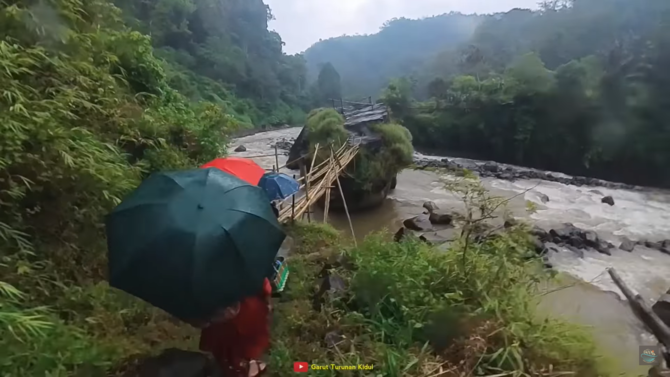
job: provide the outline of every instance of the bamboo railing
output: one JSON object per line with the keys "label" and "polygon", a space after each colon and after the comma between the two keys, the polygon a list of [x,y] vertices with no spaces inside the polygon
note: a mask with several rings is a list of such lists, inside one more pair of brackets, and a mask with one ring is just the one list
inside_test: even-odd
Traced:
{"label": "bamboo railing", "polygon": [[[331,150],[329,158],[314,167],[314,159],[311,160],[313,168],[297,181],[301,183],[301,188],[306,194],[295,199],[292,205],[284,208],[280,212],[279,217],[279,221],[283,223],[296,219],[301,218],[305,213],[309,213],[309,208],[321,198],[325,193],[328,200],[330,196],[329,193],[334,183],[343,172],[346,167],[354,158],[358,152],[358,145],[351,145],[345,144],[336,151]],[[316,146],[315,157],[319,146]]]}

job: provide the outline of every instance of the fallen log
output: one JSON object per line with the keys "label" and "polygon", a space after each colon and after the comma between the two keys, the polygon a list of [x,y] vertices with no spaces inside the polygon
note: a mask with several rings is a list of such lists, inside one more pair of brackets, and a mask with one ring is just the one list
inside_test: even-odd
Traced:
{"label": "fallen log", "polygon": [[626,284],[614,268],[608,268],[608,272],[614,282],[624,295],[628,301],[634,313],[640,320],[652,333],[657,339],[662,346],[663,357],[668,365],[670,365],[670,353],[667,352],[670,347],[670,329],[652,310],[640,294],[635,294]]}

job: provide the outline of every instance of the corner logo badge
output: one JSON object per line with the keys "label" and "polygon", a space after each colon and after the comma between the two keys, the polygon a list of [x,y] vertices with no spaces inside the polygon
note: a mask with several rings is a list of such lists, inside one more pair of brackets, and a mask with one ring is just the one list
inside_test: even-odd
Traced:
{"label": "corner logo badge", "polygon": [[651,365],[656,364],[656,362],[660,361],[660,351],[659,347],[651,346],[640,346],[640,365]]}

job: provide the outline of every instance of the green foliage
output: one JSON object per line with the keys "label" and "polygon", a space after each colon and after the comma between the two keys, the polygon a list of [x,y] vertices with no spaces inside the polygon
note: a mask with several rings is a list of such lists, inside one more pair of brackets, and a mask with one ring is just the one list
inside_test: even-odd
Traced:
{"label": "green foliage", "polygon": [[[670,141],[670,128],[666,127],[670,118],[666,105],[670,102],[669,80],[665,67],[670,55],[661,51],[668,42],[670,3],[650,0],[637,4],[586,0],[545,12],[513,11],[482,23],[473,37],[474,46],[462,52],[464,65],[453,71],[464,74],[445,78],[429,87],[433,100],[409,107],[395,106],[394,111],[411,131],[417,146],[443,149],[468,156],[643,185],[670,185],[670,178],[665,167],[670,161],[670,150],[661,146]],[[403,95],[401,103],[409,103],[413,98]],[[387,92],[397,92],[397,85],[390,85]]]}
{"label": "green foliage", "polygon": [[310,144],[314,147],[317,143],[323,146],[332,146],[336,150],[346,141],[349,135],[344,128],[344,119],[337,111],[331,108],[320,108],[310,112],[307,117],[306,126],[309,132],[309,136]]}
{"label": "green foliage", "polygon": [[[0,2],[0,178],[0,256],[4,265],[0,265],[0,353],[2,374],[14,376],[58,376],[103,374],[107,368],[131,355],[151,351],[154,344],[186,339],[184,332],[155,310],[100,283],[106,276],[105,244],[103,218],[146,175],[156,170],[191,168],[225,153],[226,135],[237,127],[237,122],[223,103],[191,102],[170,87],[163,62],[154,56],[150,37],[124,27],[119,10],[106,0],[58,0],[38,3],[24,1]],[[21,293],[11,287],[21,287]]]}
{"label": "green foliage", "polygon": [[659,0],[646,0],[634,3],[617,0],[584,0],[580,1],[547,1],[540,10],[514,9],[505,13],[482,16],[445,15],[419,20],[392,20],[379,33],[366,36],[346,36],[320,41],[304,53],[313,76],[320,64],[330,62],[340,74],[345,97],[375,95],[385,85],[381,98],[392,110],[395,122],[400,122],[411,130],[417,146],[473,157],[644,185],[670,185],[670,175],[664,173],[670,160],[667,144],[670,136],[668,105],[670,98],[666,65],[669,54],[665,53],[670,27],[670,3]]}
{"label": "green foliage", "polygon": [[304,120],[300,112],[312,107],[307,92],[307,70],[305,62],[301,55],[286,56],[282,51],[283,42],[278,34],[268,30],[268,22],[272,17],[269,8],[260,0],[249,1],[229,0],[151,0],[139,2],[132,0],[114,0],[124,11],[126,22],[138,30],[150,34],[154,46],[159,49],[171,85],[190,99],[197,100],[202,99],[222,104],[239,121],[251,127],[256,126],[295,124]]}
{"label": "green foliage", "polygon": [[353,175],[360,186],[365,190],[371,191],[382,187],[388,183],[394,176],[413,162],[413,156],[412,135],[405,127],[395,124],[378,124],[371,127],[372,130],[380,135],[382,139],[382,147],[378,150],[372,152],[364,149],[360,152],[355,162],[355,168]]}
{"label": "green foliage", "polygon": [[[586,329],[554,319],[540,319],[535,312],[538,283],[547,279],[537,258],[528,258],[531,253],[528,234],[522,225],[479,243],[472,242],[473,235],[465,231],[480,220],[469,217],[462,234],[447,251],[439,251],[421,241],[409,239],[399,243],[391,242],[387,234],[373,234],[356,248],[339,241],[334,233],[312,225],[296,223],[289,231],[295,242],[294,253],[289,257],[292,273],[285,299],[277,304],[271,360],[279,376],[288,375],[292,361],[302,360],[319,365],[331,364],[342,365],[374,364],[376,373],[387,376],[422,376],[434,374],[441,367],[456,374],[534,376],[549,372],[588,377],[609,375],[608,362],[601,357]],[[343,279],[348,289],[338,294],[324,296],[321,309],[315,309],[310,301],[318,286],[314,284],[324,271]],[[459,190],[466,204],[481,208],[486,213],[505,203],[500,199],[488,197],[476,181]],[[329,371],[330,375],[348,373]]]}
{"label": "green foliage", "polygon": [[394,117],[401,119],[411,113],[413,84],[408,78],[401,78],[392,80],[388,87],[383,91],[380,98],[381,102],[388,106]]}

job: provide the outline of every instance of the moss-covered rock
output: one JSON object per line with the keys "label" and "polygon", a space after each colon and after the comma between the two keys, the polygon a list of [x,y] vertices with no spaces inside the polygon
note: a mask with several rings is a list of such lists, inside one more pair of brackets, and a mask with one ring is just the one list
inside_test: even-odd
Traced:
{"label": "moss-covered rock", "polygon": [[[331,149],[336,150],[350,138],[363,138],[360,151],[354,162],[347,167],[347,174],[339,179],[350,210],[364,209],[381,204],[391,189],[392,183],[398,172],[411,164],[413,152],[411,133],[404,127],[396,124],[386,123],[357,123],[346,128],[344,118],[335,109],[315,109],[307,116],[307,123],[297,142],[299,148],[307,149],[309,155],[317,152],[316,160],[317,164],[327,159],[331,153]],[[338,209],[343,207],[340,196],[333,194],[331,208]],[[318,143],[318,152],[316,147]]]}

